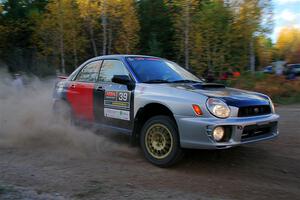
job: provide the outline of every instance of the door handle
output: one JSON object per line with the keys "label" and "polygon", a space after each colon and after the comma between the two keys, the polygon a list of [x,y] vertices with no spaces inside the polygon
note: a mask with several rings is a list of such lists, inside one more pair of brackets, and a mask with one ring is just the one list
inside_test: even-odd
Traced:
{"label": "door handle", "polygon": [[98,91],[104,91],[104,88],[101,86],[99,86],[95,89]]}
{"label": "door handle", "polygon": [[75,84],[71,84],[71,88],[75,88],[77,86]]}

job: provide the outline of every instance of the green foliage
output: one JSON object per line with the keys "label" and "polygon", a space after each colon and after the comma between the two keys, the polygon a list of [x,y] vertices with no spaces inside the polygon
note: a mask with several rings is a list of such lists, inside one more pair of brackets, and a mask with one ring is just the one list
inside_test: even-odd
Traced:
{"label": "green foliage", "polygon": [[82,51],[87,43],[82,30],[82,22],[78,16],[79,10],[76,4],[71,0],[57,0],[47,3],[46,11],[41,18],[37,18],[36,22],[37,26],[32,39],[41,54],[47,57],[51,56],[59,58],[57,61],[56,66],[60,66],[63,73],[66,69],[68,73],[69,72],[73,71],[78,64],[78,57],[83,55],[84,52]]}
{"label": "green foliage", "polygon": [[231,87],[241,88],[242,89],[260,92],[266,94],[272,98],[275,103],[284,104],[300,103],[300,80],[288,81],[284,77],[280,77],[273,75],[261,73],[254,73],[256,74],[250,73],[245,73],[240,77],[238,79],[232,80],[227,81],[227,85]]}
{"label": "green foliage", "polygon": [[300,93],[295,93],[297,94],[292,94],[292,95],[287,97],[275,96],[273,99],[274,102],[280,104],[284,105],[295,104],[299,104],[300,102]]}
{"label": "green foliage", "polygon": [[232,12],[222,3],[218,1],[214,1],[202,5],[201,9],[198,13],[194,23],[195,35],[195,41],[194,48],[192,56],[192,62],[195,66],[198,63],[202,63],[196,67],[198,70],[202,71],[207,68],[215,71],[219,71],[229,63],[231,57],[229,54],[231,34],[232,34],[232,23],[233,19]]}
{"label": "green foliage", "polygon": [[32,16],[36,13],[42,13],[47,2],[47,0],[37,0],[33,1],[29,0],[18,1],[14,0],[6,0],[2,5],[3,12],[0,16],[0,57],[9,67],[10,71],[31,71],[31,67],[33,60],[35,52],[31,38],[36,25],[32,19]]}
{"label": "green foliage", "polygon": [[171,59],[175,57],[174,52],[173,44],[174,34],[174,27],[171,20],[170,12],[163,0],[141,0],[137,2],[138,7],[138,11],[140,23],[140,52],[143,54],[147,54],[159,56],[164,57]]}
{"label": "green foliage", "polygon": [[150,35],[150,40],[149,38],[148,46],[149,50],[148,51],[150,55],[157,56],[161,56],[163,52],[162,51],[161,45],[162,45],[158,40],[156,34],[154,33]]}
{"label": "green foliage", "polygon": [[249,46],[254,42],[257,65],[266,66],[274,57],[274,49],[269,39],[265,37],[265,32],[269,30],[271,23],[262,23],[263,16],[272,14],[272,9],[270,5],[270,0],[258,0],[240,1],[236,4],[226,4],[219,0],[98,0],[7,0],[1,2],[0,13],[0,58],[10,67],[11,71],[31,71],[38,75],[54,73],[56,69],[65,69],[70,72],[83,61],[91,57],[104,54],[127,53],[148,54],[163,57],[174,60],[186,67],[190,67],[199,74],[208,68],[218,73],[237,67],[244,71],[249,68],[251,50]]}
{"label": "green foliage", "polygon": [[275,51],[274,47],[270,38],[268,38],[264,35],[261,35],[257,37],[256,50],[257,56],[258,62],[259,60],[259,65],[261,68],[266,66],[270,65],[271,62],[274,57],[274,51]]}
{"label": "green foliage", "polygon": [[248,71],[249,72],[244,72],[243,75],[236,79],[232,79],[227,81],[227,85],[233,87],[237,87],[242,88],[248,90],[250,90],[254,88],[257,83],[262,81],[267,78],[268,74],[267,76],[265,73],[258,72],[254,74]]}
{"label": "green foliage", "polygon": [[138,33],[140,29],[140,25],[137,16],[137,12],[135,8],[135,4],[133,0],[124,0],[120,2],[116,1],[114,5],[114,8],[118,7],[120,8],[115,10],[114,15],[111,15],[110,19],[115,21],[114,22],[120,25],[117,26],[119,27],[115,27],[116,39],[114,43],[114,47],[117,52],[117,53],[130,54],[137,52],[137,47],[139,40],[139,38],[137,34]]}

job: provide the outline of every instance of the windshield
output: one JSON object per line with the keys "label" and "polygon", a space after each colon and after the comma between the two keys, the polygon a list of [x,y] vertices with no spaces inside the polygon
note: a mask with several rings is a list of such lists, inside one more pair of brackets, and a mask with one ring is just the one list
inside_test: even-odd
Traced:
{"label": "windshield", "polygon": [[145,57],[128,57],[127,60],[130,64],[135,74],[140,81],[144,83],[162,83],[167,82],[165,83],[178,82],[201,82],[201,80],[175,63],[170,61],[164,60],[159,58]]}

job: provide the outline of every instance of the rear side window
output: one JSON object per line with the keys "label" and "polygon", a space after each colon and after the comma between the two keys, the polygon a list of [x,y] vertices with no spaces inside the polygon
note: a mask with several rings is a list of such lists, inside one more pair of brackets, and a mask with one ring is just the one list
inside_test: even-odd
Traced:
{"label": "rear side window", "polygon": [[99,77],[99,81],[102,82],[111,82],[114,75],[125,75],[129,76],[129,72],[128,71],[122,62],[118,60],[104,60],[102,66]]}
{"label": "rear side window", "polygon": [[99,61],[95,61],[97,62],[93,62],[86,65],[77,76],[75,80],[77,81],[84,82],[90,82],[92,83],[97,81],[97,79],[101,65],[101,62]]}

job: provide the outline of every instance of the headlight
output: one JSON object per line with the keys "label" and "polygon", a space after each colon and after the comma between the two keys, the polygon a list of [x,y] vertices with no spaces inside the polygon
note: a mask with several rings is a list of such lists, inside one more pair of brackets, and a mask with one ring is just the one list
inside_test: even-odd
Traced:
{"label": "headlight", "polygon": [[228,105],[221,100],[216,98],[209,98],[206,103],[207,105],[208,110],[215,116],[219,118],[228,118],[230,115],[230,108],[227,106]]}

